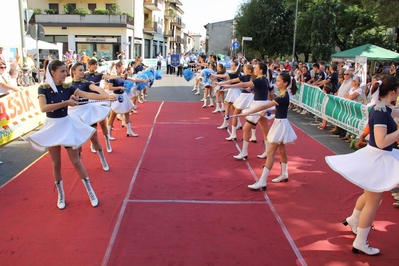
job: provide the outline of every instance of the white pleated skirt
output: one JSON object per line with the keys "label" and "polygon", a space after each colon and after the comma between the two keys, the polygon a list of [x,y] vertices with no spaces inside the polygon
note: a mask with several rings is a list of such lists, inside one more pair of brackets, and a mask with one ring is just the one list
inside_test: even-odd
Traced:
{"label": "white pleated skirt", "polygon": [[239,89],[229,89],[228,88],[227,93],[225,97],[225,102],[234,103],[240,95],[241,94],[241,90]]}
{"label": "white pleated skirt", "polygon": [[399,184],[399,150],[395,149],[391,151],[386,151],[367,145],[367,146],[353,153],[341,155],[329,156],[325,158],[328,165],[335,171],[340,174],[349,181],[363,189],[373,192],[382,192],[390,190]]}
{"label": "white pleated skirt", "polygon": [[130,99],[139,95],[140,95],[141,92],[136,88],[138,87],[133,87],[129,93],[127,93],[128,98]]}
{"label": "white pleated skirt", "polygon": [[126,93],[121,94],[123,97],[123,102],[115,101],[111,104],[111,108],[114,112],[118,114],[122,114],[129,113],[130,111],[134,106],[134,105],[129,98]]}
{"label": "white pleated skirt", "polygon": [[254,98],[254,94],[250,93],[240,93],[240,94],[236,100],[234,101],[233,106],[237,109],[243,110],[249,108],[252,103]]}
{"label": "white pleated skirt", "polygon": [[111,109],[110,107],[110,103],[108,102],[93,102],[95,103],[90,103],[82,105],[71,107],[69,107],[68,112],[68,114],[72,116],[76,116],[80,117],[85,124],[90,125],[94,124],[103,120],[109,115]]}
{"label": "white pleated skirt", "polygon": [[273,123],[271,127],[267,136],[267,140],[269,143],[286,144],[294,142],[297,138],[297,136],[290,123],[287,119],[279,119],[275,118]]}
{"label": "white pleated skirt", "polygon": [[[261,114],[265,111],[263,110],[246,117],[246,120],[254,124],[258,124],[257,123],[261,117]],[[251,104],[249,108],[248,108],[249,110],[254,109],[267,103],[271,101],[267,100],[264,100],[256,101],[254,100]],[[266,110],[272,111],[270,110],[275,110],[275,106],[271,107]],[[268,118],[269,117],[264,117],[266,118],[269,120],[273,118],[275,116],[273,115],[272,115]]]}
{"label": "white pleated skirt", "polygon": [[49,147],[58,146],[72,147],[73,149],[77,149],[90,139],[96,131],[96,129],[86,124],[77,116],[72,116],[68,115],[68,116],[60,118],[46,118],[40,131],[32,135],[27,138],[32,148],[40,152],[45,152]]}

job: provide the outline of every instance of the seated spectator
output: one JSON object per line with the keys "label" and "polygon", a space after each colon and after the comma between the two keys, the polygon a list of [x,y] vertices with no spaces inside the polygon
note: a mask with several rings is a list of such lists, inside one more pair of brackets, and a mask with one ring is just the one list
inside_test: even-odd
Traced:
{"label": "seated spectator", "polygon": [[[352,80],[352,87],[349,91],[344,97],[345,98],[349,100],[356,101],[361,103],[362,99],[363,90],[360,86],[361,82],[361,78],[358,76],[354,76]],[[348,134],[344,137],[340,139],[344,140],[344,141],[349,143],[356,137],[350,134]]]}
{"label": "seated spectator", "polygon": [[368,124],[367,124],[359,138],[353,139],[350,145],[351,150],[352,149],[357,150],[364,147],[368,144],[368,140],[366,138],[370,133],[370,129]]}
{"label": "seated spectator", "polygon": [[360,76],[354,76],[352,79],[352,86],[350,90],[349,90],[347,94],[345,94],[344,98],[355,101],[360,102],[361,102],[361,97],[363,93],[363,89],[360,87],[361,81],[361,80]]}
{"label": "seated spectator", "polygon": [[[336,96],[344,98],[345,96],[349,91],[352,87],[352,79],[353,75],[351,71],[349,70],[345,70],[343,76],[343,80],[339,88],[337,93],[333,94],[336,95]],[[333,134],[340,135],[340,139],[341,138],[345,137],[346,133],[347,132],[343,129],[336,126],[330,131]]]}

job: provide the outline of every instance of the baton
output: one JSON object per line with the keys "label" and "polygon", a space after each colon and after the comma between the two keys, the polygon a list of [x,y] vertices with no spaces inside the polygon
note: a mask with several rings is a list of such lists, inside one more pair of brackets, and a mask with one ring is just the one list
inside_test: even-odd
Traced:
{"label": "baton", "polygon": [[[112,100],[90,100],[86,98],[81,98],[80,100],[79,98],[78,105],[83,105],[88,103],[105,102],[114,101]],[[117,99],[118,102],[122,103],[124,100],[123,96],[121,95],[119,95]]]}

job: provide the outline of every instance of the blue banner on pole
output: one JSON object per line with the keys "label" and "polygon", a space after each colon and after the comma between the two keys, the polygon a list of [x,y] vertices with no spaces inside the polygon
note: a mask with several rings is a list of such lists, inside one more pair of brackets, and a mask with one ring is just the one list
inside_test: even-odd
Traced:
{"label": "blue banner on pole", "polygon": [[178,67],[180,64],[180,55],[178,54],[172,54],[171,57],[171,66],[176,67]]}

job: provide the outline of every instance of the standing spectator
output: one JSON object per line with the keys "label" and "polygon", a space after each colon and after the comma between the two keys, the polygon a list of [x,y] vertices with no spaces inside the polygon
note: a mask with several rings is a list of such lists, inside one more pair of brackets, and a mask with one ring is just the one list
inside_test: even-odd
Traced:
{"label": "standing spectator", "polygon": [[185,63],[185,59],[183,54],[181,54],[180,57],[180,63],[178,67],[177,73],[177,77],[178,76],[182,77],[183,67]]}
{"label": "standing spectator", "polygon": [[97,54],[94,50],[93,55],[91,59],[93,59],[97,61],[98,61]]}
{"label": "standing spectator", "polygon": [[157,59],[157,70],[160,70],[162,65],[162,61],[163,59],[162,54],[163,53],[159,52],[156,59]]}
{"label": "standing spectator", "polygon": [[89,61],[91,58],[88,56],[87,56],[85,52],[82,52],[81,61],[82,65],[83,63],[84,71],[88,70],[87,69],[87,65]]}
{"label": "standing spectator", "polygon": [[167,65],[167,73],[165,74],[172,74],[171,60],[171,56],[170,53],[168,53],[167,58],[167,63],[166,61]]}

